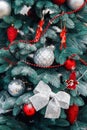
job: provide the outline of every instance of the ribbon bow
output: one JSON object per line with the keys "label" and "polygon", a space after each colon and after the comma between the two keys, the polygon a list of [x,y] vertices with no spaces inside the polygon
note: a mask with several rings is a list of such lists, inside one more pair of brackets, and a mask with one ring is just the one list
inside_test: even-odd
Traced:
{"label": "ribbon bow", "polygon": [[41,80],[34,90],[34,94],[36,95],[33,96],[29,98],[31,99],[29,99],[36,110],[37,111],[38,111],[45,107],[46,106],[47,106],[45,114],[45,118],[59,118],[61,112],[61,108],[66,109],[70,108],[69,107],[70,99],[70,95],[68,93],[61,91],[55,94],[47,84],[42,81]]}

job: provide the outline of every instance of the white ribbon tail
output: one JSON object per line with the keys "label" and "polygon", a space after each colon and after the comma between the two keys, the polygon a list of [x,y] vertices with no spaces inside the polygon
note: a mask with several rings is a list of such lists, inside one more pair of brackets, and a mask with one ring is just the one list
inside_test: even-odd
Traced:
{"label": "white ribbon tail", "polygon": [[68,93],[61,91],[59,92],[58,92],[56,96],[57,96],[57,100],[59,101],[60,107],[64,109],[68,109],[69,108],[70,100],[70,95]]}
{"label": "white ribbon tail", "polygon": [[54,119],[59,118],[61,111],[60,105],[56,99],[52,99],[49,103],[46,109],[45,118],[47,118]]}

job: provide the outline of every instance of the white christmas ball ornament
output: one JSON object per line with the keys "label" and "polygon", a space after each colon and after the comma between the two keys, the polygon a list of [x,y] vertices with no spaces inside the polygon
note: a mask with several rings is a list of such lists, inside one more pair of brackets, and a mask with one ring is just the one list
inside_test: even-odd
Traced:
{"label": "white christmas ball ornament", "polygon": [[8,2],[4,0],[0,0],[0,18],[4,18],[2,17],[9,15],[11,11],[11,7],[9,3]]}
{"label": "white christmas ball ornament", "polygon": [[23,82],[22,81],[17,79],[16,81],[16,79],[11,82],[10,83],[8,86],[8,92],[9,92],[11,96],[16,96],[14,97],[19,96],[24,92],[25,89],[25,86]]}
{"label": "white christmas ball ornament", "polygon": [[47,67],[53,64],[54,60],[54,54],[52,49],[50,48],[43,47],[45,48],[41,48],[38,50],[37,51],[34,56],[34,62],[38,65],[43,67]]}
{"label": "white christmas ball ornament", "polygon": [[70,9],[71,8],[73,10],[77,10],[78,9],[84,4],[84,0],[67,0],[67,3]]}

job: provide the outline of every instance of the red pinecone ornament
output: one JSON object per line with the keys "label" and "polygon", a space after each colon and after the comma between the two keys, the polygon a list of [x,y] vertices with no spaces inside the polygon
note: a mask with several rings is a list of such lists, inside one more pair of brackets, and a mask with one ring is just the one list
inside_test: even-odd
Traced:
{"label": "red pinecone ornament", "polygon": [[64,65],[67,70],[74,70],[76,67],[76,61],[72,59],[68,59],[68,61],[67,59]]}
{"label": "red pinecone ornament", "polygon": [[10,43],[11,43],[16,39],[18,32],[16,28],[13,27],[15,26],[10,26],[7,30],[7,36]]}
{"label": "red pinecone ornament", "polygon": [[70,123],[70,124],[74,124],[76,122],[78,115],[79,111],[79,107],[75,104],[72,105],[72,107],[71,105],[67,111],[67,118]]}
{"label": "red pinecone ornament", "polygon": [[54,4],[60,5],[64,4],[66,0],[52,0]]}
{"label": "red pinecone ornament", "polygon": [[24,112],[26,116],[33,116],[36,112],[36,111],[32,104],[30,102],[29,104],[25,104],[23,107],[23,112]]}

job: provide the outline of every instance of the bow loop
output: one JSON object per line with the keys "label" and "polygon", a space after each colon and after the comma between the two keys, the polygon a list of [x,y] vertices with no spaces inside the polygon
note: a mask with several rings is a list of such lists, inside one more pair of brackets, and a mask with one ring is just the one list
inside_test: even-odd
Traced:
{"label": "bow loop", "polygon": [[46,94],[44,95],[49,94],[51,93],[51,89],[50,88],[47,84],[42,81],[40,81],[34,90],[34,94],[39,93]]}
{"label": "bow loop", "polygon": [[46,95],[38,93],[39,94],[36,94],[28,99],[30,100],[30,101],[36,110],[37,111],[41,110],[43,108],[47,105],[49,101],[49,97],[46,96]]}
{"label": "bow loop", "polygon": [[68,109],[69,107],[70,99],[70,95],[68,93],[61,91],[59,92],[58,92],[56,96],[57,96],[57,100],[59,101],[60,105],[60,107],[64,109]]}

